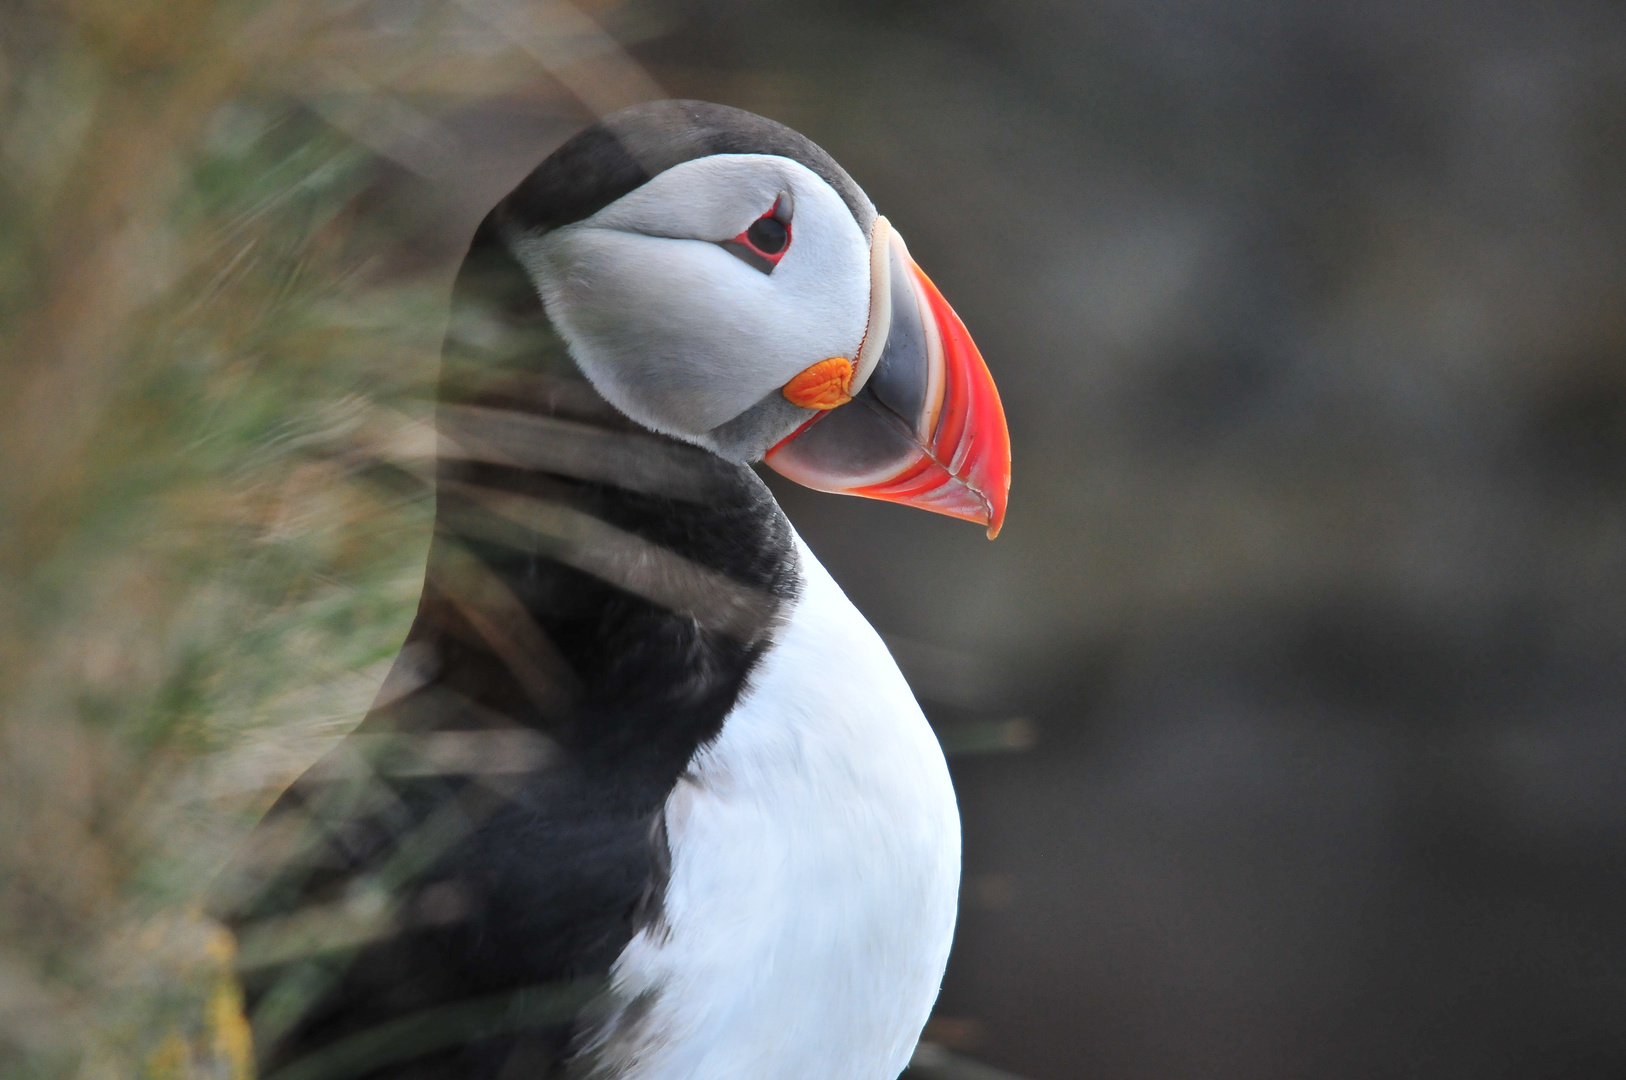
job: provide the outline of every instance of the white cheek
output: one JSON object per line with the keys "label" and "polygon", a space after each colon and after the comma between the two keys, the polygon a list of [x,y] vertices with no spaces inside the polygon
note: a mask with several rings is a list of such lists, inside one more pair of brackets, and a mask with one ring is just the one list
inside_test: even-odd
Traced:
{"label": "white cheek", "polygon": [[813,207],[799,207],[791,248],[772,275],[760,273],[715,244],[696,240],[667,239],[596,227],[589,223],[563,228],[537,241],[531,262],[550,313],[564,333],[585,373],[608,399],[636,420],[670,433],[699,436],[740,414],[807,366],[832,355],[856,356],[868,309],[868,258],[861,231],[838,203],[839,217],[812,213]]}

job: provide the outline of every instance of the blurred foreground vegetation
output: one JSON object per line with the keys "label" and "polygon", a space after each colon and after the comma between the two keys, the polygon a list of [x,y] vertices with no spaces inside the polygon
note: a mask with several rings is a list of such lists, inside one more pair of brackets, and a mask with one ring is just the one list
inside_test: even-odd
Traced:
{"label": "blurred foreground vegetation", "polygon": [[586,83],[567,69],[595,24],[575,8],[542,9],[303,2],[93,1],[7,5],[0,21],[0,643],[0,1065],[4,1076],[240,1076],[246,1036],[225,971],[231,940],[200,913],[208,881],[274,794],[362,714],[411,621],[432,517],[426,474],[433,452],[430,389],[454,250],[402,253],[399,238],[422,207],[378,193],[404,171],[389,145],[435,140],[440,116],[467,98],[523,92],[580,106]]}

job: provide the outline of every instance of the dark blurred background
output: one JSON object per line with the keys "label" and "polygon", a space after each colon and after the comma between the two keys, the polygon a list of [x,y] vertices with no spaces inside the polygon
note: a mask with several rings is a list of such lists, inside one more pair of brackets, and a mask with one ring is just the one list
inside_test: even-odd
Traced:
{"label": "dark blurred background", "polygon": [[966,830],[962,922],[938,1012],[976,1057],[1039,1078],[1626,1077],[1626,75],[1626,9],[1608,3],[1300,3],[1248,0],[963,3],[701,3],[657,8],[669,31],[635,52],[668,91],[760,110],[813,136],[855,175],[965,318],[996,376],[1012,426],[1014,477],[1009,524],[992,546],[974,528],[888,506],[773,486],[807,540],[896,650],[934,722],[1031,717],[1038,740],[1029,752],[953,759]]}
{"label": "dark blurred background", "polygon": [[[5,855],[66,868],[15,905],[7,891],[0,1038],[56,1055],[37,1003],[76,1039],[76,993],[143,984],[34,946],[59,921],[71,955],[133,957],[113,927],[179,908],[276,789],[354,721],[381,679],[415,602],[428,520],[421,490],[331,508],[367,455],[418,464],[426,445],[422,388],[431,382],[450,273],[483,211],[592,115],[661,92],[756,110],[826,146],[907,239],[982,346],[1007,407],[1015,450],[1010,515],[1003,534],[870,501],[773,487],[819,558],[888,639],[952,755],[965,826],[965,885],[957,943],[930,1039],[1031,1079],[1626,1078],[1626,9],[1617,3],[1291,3],[1285,0],[20,5],[7,19],[4,316],[50,311],[53,292],[88,299],[110,331],[6,331],[33,484],[29,529],[0,530],[12,580],[0,649],[58,640],[59,665],[0,680],[0,695],[57,702],[23,733],[12,719],[4,813],[14,823],[69,805]],[[160,509],[116,520],[68,501],[34,446],[77,430],[39,401],[78,403],[121,387],[86,359],[132,333],[131,385],[59,473],[141,495]],[[103,642],[86,627],[132,549],[182,583],[164,616]],[[196,152],[202,162],[134,218],[107,176],[181,175],[152,164]],[[179,778],[134,841],[131,805],[108,792],[155,790],[154,750]],[[80,113],[38,104],[93,98],[80,165],[51,165]],[[61,836],[135,857],[62,855]]]}

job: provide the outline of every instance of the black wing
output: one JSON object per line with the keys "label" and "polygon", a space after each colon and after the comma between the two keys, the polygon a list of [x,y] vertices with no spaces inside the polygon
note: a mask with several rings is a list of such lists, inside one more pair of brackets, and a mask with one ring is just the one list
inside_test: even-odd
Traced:
{"label": "black wing", "polygon": [[379,702],[360,727],[282,796],[256,831],[240,864],[224,878],[219,905],[235,931],[261,1077],[268,1079],[549,1077],[615,1005],[603,993],[610,966],[644,919],[658,918],[666,852],[661,807],[698,746],[718,732],[794,590],[797,576],[790,527],[757,476],[708,452],[641,431],[612,411],[574,369],[522,270],[488,226],[480,232],[460,274],[443,366],[439,411],[443,442],[435,535],[419,614]]}

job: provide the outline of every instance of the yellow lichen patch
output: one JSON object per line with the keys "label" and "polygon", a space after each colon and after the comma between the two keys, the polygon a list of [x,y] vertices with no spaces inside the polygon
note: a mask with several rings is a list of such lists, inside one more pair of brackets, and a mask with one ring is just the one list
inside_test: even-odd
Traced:
{"label": "yellow lichen patch", "polygon": [[223,976],[209,1004],[209,1023],[215,1060],[226,1067],[226,1075],[232,1080],[253,1080],[253,1054],[251,1030],[243,1012],[243,1002],[241,992],[234,979],[228,975]]}
{"label": "yellow lichen patch", "polygon": [[223,1066],[227,1080],[254,1080],[252,1032],[244,1013],[243,995],[232,968],[232,962],[235,956],[235,939],[222,927],[210,940],[208,950],[221,968],[214,991],[208,1003],[207,1023],[212,1045],[213,1056],[218,1066]]}
{"label": "yellow lichen patch", "polygon": [[192,1075],[190,1046],[178,1032],[171,1032],[148,1057],[145,1071],[147,1080],[188,1080]]}

